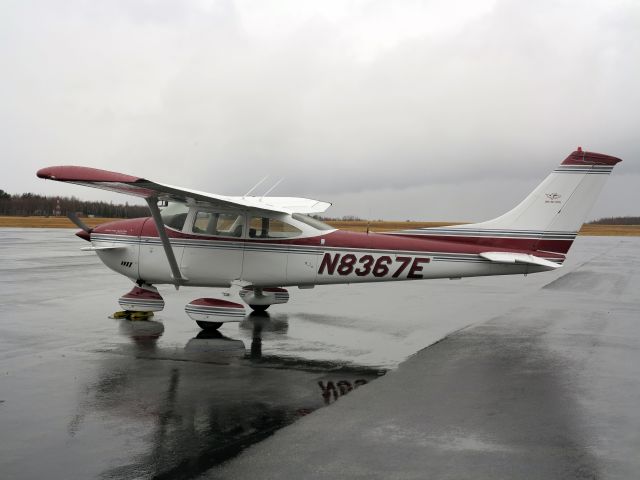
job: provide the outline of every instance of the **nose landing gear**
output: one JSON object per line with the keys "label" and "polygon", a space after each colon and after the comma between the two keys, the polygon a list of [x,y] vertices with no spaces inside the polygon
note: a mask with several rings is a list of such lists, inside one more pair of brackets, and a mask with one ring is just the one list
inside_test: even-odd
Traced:
{"label": "nose landing gear", "polygon": [[156,288],[150,285],[144,284],[134,286],[132,290],[119,298],[118,302],[124,310],[113,313],[113,318],[125,318],[133,320],[147,320],[153,316],[153,312],[163,311],[165,303],[162,297]]}

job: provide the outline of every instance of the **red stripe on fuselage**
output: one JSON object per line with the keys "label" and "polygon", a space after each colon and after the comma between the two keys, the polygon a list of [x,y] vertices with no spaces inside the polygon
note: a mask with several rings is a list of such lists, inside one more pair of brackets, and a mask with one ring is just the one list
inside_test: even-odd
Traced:
{"label": "red stripe on fuselage", "polygon": [[566,254],[569,250],[574,240],[556,240],[529,238],[485,237],[487,236],[479,237],[470,235],[460,236],[431,235],[421,234],[413,235],[409,234],[403,236],[420,239],[440,240],[448,242],[469,243],[484,246],[483,251],[487,251],[487,247],[497,247],[502,249],[524,251],[533,251],[537,250],[547,252],[555,252],[561,254]]}
{"label": "red stripe on fuselage", "polygon": [[[564,259],[564,254],[572,242],[563,240],[548,240],[471,237],[431,237],[424,235],[417,236],[351,232],[337,230],[332,232],[311,237],[284,239],[250,239],[234,237],[199,235],[186,234],[172,229],[167,229],[167,233],[170,238],[175,238],[199,240],[243,242],[256,245],[285,245],[317,247],[315,248],[396,251],[405,251],[458,254],[477,254],[488,251],[498,251],[536,254],[532,247],[544,252],[544,257]],[[138,219],[122,220],[99,225],[91,233],[128,236],[159,237],[154,222],[149,218],[140,218]]]}
{"label": "red stripe on fuselage", "polygon": [[[479,244],[456,237],[454,241],[440,237],[428,237],[422,236],[418,237],[352,232],[339,230],[319,237],[304,238],[290,241],[297,245],[317,245],[320,238],[325,240],[324,247],[335,248],[344,248],[368,250],[413,251],[420,252],[462,254],[477,254],[488,251],[488,244]],[[534,250],[527,248],[497,246],[495,243],[490,243],[491,251],[500,251],[536,254]],[[545,250],[545,257],[564,259],[564,255],[551,253],[547,254]]]}

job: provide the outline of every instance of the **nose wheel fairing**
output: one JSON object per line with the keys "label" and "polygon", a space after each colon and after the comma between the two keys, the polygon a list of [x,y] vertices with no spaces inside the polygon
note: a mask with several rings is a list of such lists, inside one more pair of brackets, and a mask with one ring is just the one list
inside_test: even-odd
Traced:
{"label": "nose wheel fairing", "polygon": [[132,290],[118,299],[118,302],[125,311],[138,312],[155,312],[164,310],[165,303],[163,298],[155,287],[148,285],[143,285],[141,286],[135,285]]}

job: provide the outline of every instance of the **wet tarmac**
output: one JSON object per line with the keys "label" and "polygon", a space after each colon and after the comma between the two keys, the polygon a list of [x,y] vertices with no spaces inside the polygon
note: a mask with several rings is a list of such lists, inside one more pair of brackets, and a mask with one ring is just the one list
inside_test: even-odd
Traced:
{"label": "wet tarmac", "polygon": [[[82,244],[70,230],[0,229],[0,470],[3,478],[238,478],[250,475],[254,478],[425,478],[425,468],[432,470],[433,478],[464,478],[464,468],[496,451],[517,476],[527,436],[509,432],[537,431],[533,460],[540,462],[549,451],[566,472],[585,472],[584,478],[599,478],[614,463],[621,473],[639,465],[627,459],[640,448],[638,416],[631,414],[631,404],[638,405],[638,369],[637,296],[640,240],[633,239],[580,238],[567,264],[558,271],[524,277],[500,277],[371,285],[318,287],[312,290],[291,290],[291,303],[274,308],[268,316],[250,316],[241,323],[222,326],[219,335],[204,335],[182,310],[192,298],[216,294],[215,290],[160,287],[168,307],[147,323],[107,318],[118,307],[117,298],[131,287],[128,280],[106,269],[93,254],[79,251]],[[600,416],[604,393],[617,390],[609,417]],[[624,430],[624,436],[609,438],[613,424]],[[625,367],[611,376],[612,361]],[[602,345],[612,345],[604,357]],[[590,382],[591,367],[598,381]],[[572,454],[556,455],[560,448]]]}
{"label": "wet tarmac", "polygon": [[460,479],[638,479],[640,466],[640,239],[591,238],[578,240],[577,259],[560,276],[529,292],[523,297],[502,299],[509,308],[456,333],[421,351],[363,391],[356,392],[327,409],[298,422],[202,478],[275,478]]}

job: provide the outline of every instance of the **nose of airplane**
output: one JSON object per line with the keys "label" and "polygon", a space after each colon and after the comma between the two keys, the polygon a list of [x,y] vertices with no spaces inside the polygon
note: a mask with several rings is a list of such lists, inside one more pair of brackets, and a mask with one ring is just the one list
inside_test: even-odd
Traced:
{"label": "nose of airplane", "polygon": [[76,232],[75,235],[84,240],[89,241],[90,241],[90,233],[84,230],[80,230]]}

